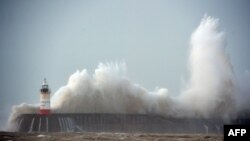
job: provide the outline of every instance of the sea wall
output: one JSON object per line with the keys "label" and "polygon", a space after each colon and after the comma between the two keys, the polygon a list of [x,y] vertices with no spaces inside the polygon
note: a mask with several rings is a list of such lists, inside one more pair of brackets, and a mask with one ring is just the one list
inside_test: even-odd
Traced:
{"label": "sea wall", "polygon": [[[133,132],[140,132],[163,133],[223,133],[223,125],[229,123],[224,120],[218,119],[210,119],[180,118],[172,118],[156,115],[129,114],[104,114],[96,113],[94,114],[52,114],[48,115],[30,114],[24,114],[18,117],[16,121],[17,131],[22,132]],[[238,120],[237,123],[243,123],[247,121],[242,120]]]}

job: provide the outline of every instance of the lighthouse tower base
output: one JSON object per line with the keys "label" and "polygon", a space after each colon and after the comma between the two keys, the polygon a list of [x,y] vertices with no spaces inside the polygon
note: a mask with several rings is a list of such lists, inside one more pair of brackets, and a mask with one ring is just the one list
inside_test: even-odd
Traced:
{"label": "lighthouse tower base", "polygon": [[40,109],[39,112],[39,114],[43,115],[47,115],[50,114],[50,109]]}

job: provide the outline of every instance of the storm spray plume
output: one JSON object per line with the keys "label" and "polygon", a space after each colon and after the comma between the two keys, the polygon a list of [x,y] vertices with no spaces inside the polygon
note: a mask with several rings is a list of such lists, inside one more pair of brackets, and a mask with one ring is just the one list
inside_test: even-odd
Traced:
{"label": "storm spray plume", "polygon": [[12,112],[8,120],[7,130],[12,131],[17,131],[18,126],[17,119],[20,115],[28,113],[37,113],[39,106],[25,103],[23,103],[19,105],[14,105],[12,108]]}
{"label": "storm spray plume", "polygon": [[51,100],[51,107],[54,112],[72,113],[149,113],[157,111],[161,111],[160,108],[163,107],[170,107],[166,105],[164,106],[158,101],[161,99],[165,99],[165,103],[171,99],[167,99],[167,89],[160,89],[153,92],[149,92],[144,88],[130,81],[126,76],[126,63],[108,63],[106,64],[100,63],[93,76],[89,75],[86,70],[80,72],[78,71],[72,75],[69,79],[68,84],[57,91]]}
{"label": "storm spray plume", "polygon": [[224,118],[232,116],[232,111],[234,111],[234,84],[233,78],[234,76],[232,66],[230,62],[229,58],[225,52],[226,43],[225,36],[223,32],[219,32],[219,23],[218,19],[213,18],[205,16],[202,20],[199,26],[193,33],[191,39],[191,47],[189,59],[190,79],[186,89],[185,89],[180,97],[181,102],[185,107],[189,109],[189,114],[193,114],[206,117],[213,116],[224,117]]}
{"label": "storm spray plume", "polygon": [[[152,114],[174,117],[197,117],[208,118],[212,117],[221,118],[229,118],[234,115],[233,111],[235,111],[235,100],[234,77],[233,70],[225,50],[226,45],[224,33],[218,30],[219,23],[217,19],[205,16],[198,27],[193,33],[191,39],[191,44],[189,61],[190,79],[181,94],[177,96],[169,95],[167,88],[159,88],[154,91],[149,91],[141,86],[131,81],[126,75],[126,65],[124,62],[120,63],[100,63],[93,75],[89,75],[87,71],[88,70],[78,71],[71,75],[66,86],[61,87],[51,98],[51,110],[55,113],[129,113]],[[26,113],[36,113],[38,109],[34,106],[29,106],[21,105],[13,108],[13,111],[10,117],[10,122],[13,122],[18,115]]]}

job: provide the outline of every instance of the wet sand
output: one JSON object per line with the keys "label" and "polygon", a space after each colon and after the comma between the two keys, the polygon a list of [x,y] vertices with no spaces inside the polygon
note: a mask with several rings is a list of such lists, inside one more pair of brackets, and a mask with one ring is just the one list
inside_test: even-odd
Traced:
{"label": "wet sand", "polygon": [[101,133],[81,132],[67,133],[27,133],[7,132],[0,132],[0,140],[19,141],[60,141],[58,140],[67,141],[115,141],[119,140],[128,141],[177,141],[222,141],[223,139],[223,135],[209,134],[174,134],[162,133],[160,134],[154,133],[109,133],[105,132]]}

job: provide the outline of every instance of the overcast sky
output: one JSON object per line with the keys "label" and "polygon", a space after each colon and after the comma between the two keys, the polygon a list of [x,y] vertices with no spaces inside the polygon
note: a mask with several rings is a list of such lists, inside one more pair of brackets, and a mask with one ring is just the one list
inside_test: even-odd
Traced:
{"label": "overcast sky", "polygon": [[0,76],[1,80],[0,91],[0,122],[2,125],[8,116],[12,106],[23,102],[30,103],[39,103],[39,91],[43,78],[46,77],[53,92],[67,83],[68,77],[78,69],[83,70],[85,67],[91,74],[94,70],[99,62],[125,61],[128,68],[128,74],[131,80],[143,86],[149,90],[153,90],[156,86],[168,88],[170,94],[178,94],[182,86],[183,81],[188,80],[188,71],[187,64],[189,41],[191,35],[194,30],[199,24],[202,17],[206,14],[220,19],[221,30],[226,31],[228,44],[227,52],[230,56],[236,75],[241,74],[250,69],[250,1],[246,0],[171,0],[122,0],[83,0],[79,1],[73,0],[56,0],[52,1],[40,0],[0,0]]}

